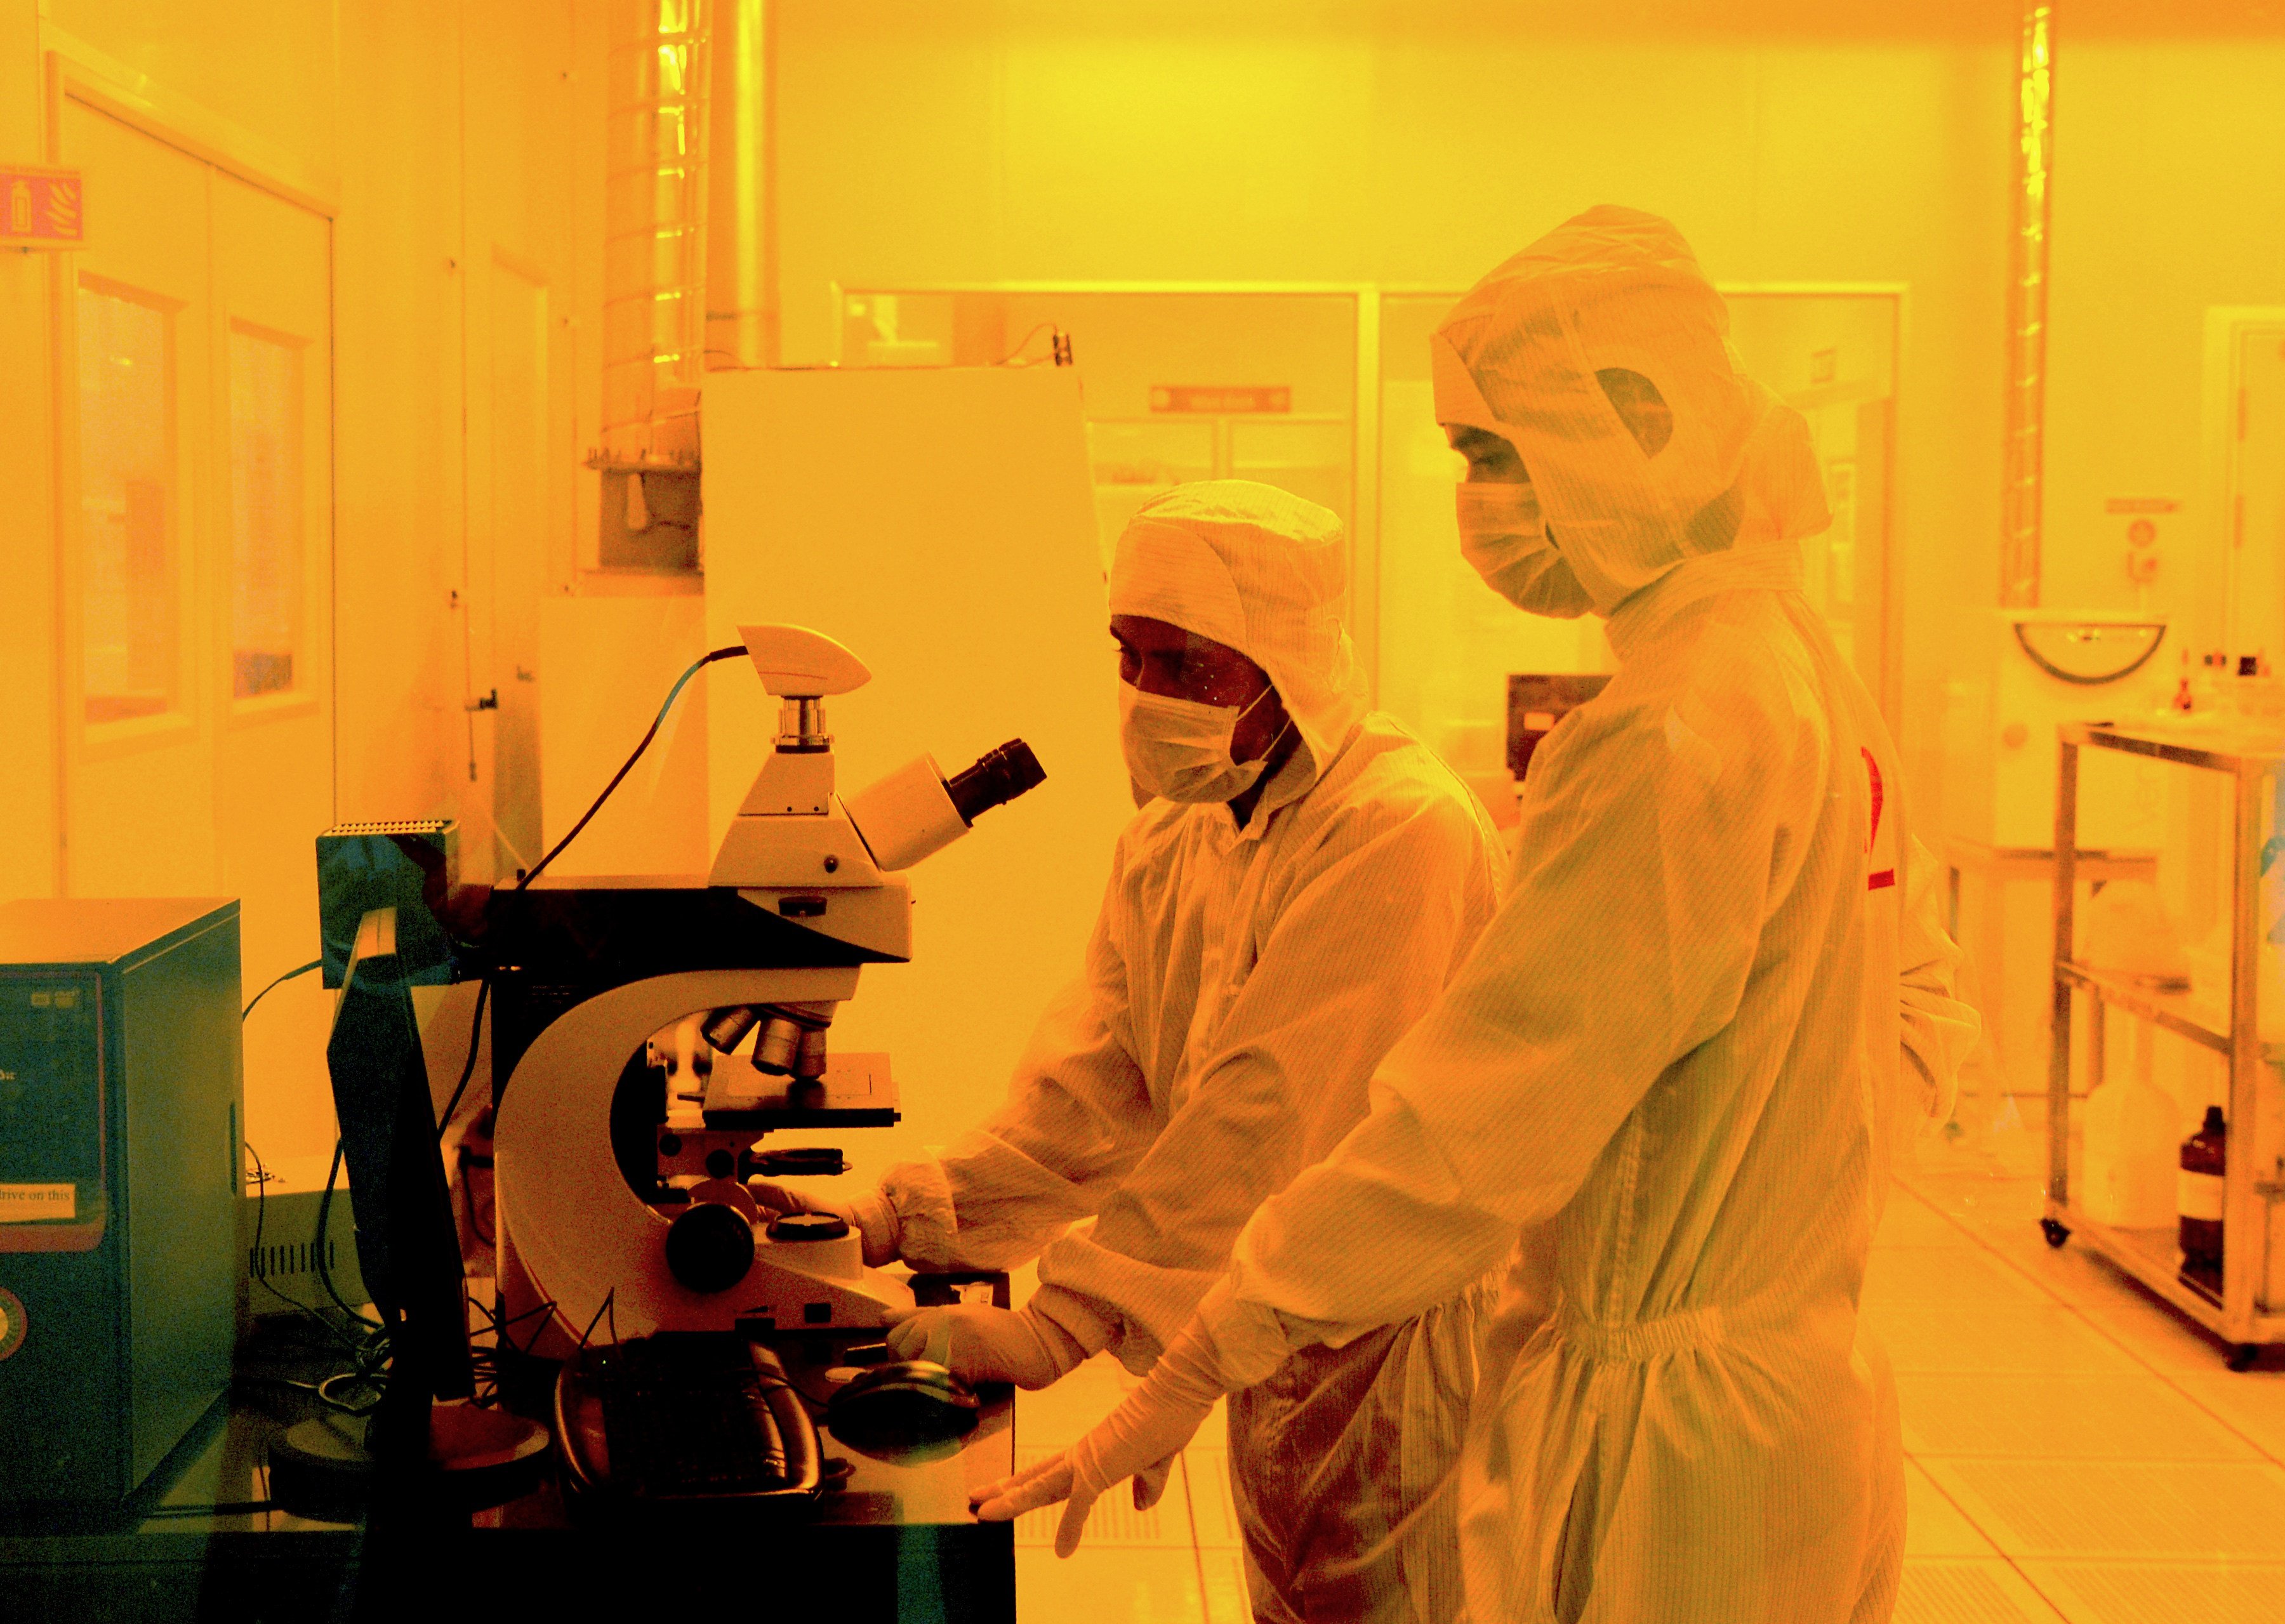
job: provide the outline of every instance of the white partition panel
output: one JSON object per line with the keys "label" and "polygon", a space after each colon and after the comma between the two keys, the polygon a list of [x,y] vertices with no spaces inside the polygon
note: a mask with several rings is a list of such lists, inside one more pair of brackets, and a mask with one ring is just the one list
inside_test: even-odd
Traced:
{"label": "white partition panel", "polygon": [[[679,675],[704,649],[704,603],[695,592],[679,595],[544,597],[538,612],[540,850],[549,850],[575,826],[644,734]],[[561,876],[644,874],[704,874],[712,859],[707,817],[706,720],[711,686],[703,678],[694,680],[637,766],[548,872]]]}

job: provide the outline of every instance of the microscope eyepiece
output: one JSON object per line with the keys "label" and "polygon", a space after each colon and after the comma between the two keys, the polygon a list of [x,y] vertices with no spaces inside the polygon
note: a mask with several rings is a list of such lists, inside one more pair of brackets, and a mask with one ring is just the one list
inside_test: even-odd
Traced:
{"label": "microscope eyepiece", "polygon": [[971,825],[984,812],[1009,802],[1044,781],[1045,773],[1030,747],[1019,738],[990,751],[951,778],[946,787],[949,797],[964,822]]}

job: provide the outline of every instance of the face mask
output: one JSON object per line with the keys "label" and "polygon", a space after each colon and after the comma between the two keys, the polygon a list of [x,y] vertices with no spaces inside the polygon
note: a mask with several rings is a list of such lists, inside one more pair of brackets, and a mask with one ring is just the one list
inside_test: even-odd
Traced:
{"label": "face mask", "polygon": [[1264,758],[1238,764],[1231,755],[1231,741],[1239,720],[1274,690],[1267,688],[1245,707],[1215,706],[1165,695],[1148,694],[1125,682],[1120,683],[1121,744],[1131,777],[1140,788],[1173,802],[1198,803],[1229,800],[1252,786],[1263,771]]}
{"label": "face mask", "polygon": [[1485,582],[1515,606],[1528,612],[1561,618],[1575,618],[1590,610],[1591,600],[1551,539],[1534,489],[1530,484],[1502,482],[1462,482],[1456,487],[1456,506],[1462,554]]}

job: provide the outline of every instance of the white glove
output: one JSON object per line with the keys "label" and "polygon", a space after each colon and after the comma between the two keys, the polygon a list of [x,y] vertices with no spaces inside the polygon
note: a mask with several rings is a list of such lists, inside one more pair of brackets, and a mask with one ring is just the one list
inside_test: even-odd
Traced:
{"label": "white glove", "polygon": [[766,1212],[825,1212],[840,1219],[860,1236],[865,1265],[878,1267],[899,1259],[899,1226],[896,1210],[883,1189],[869,1182],[838,1175],[802,1178],[781,1182],[758,1176],[747,1180],[747,1189]]}
{"label": "white glove", "polygon": [[901,1359],[922,1358],[928,1345],[942,1337],[949,1343],[946,1362],[956,1376],[968,1382],[1008,1382],[1029,1390],[1045,1388],[1078,1366],[1087,1356],[1083,1345],[1053,1319],[1029,1304],[1017,1311],[970,1304],[892,1312],[888,1344]]}
{"label": "white glove", "polygon": [[1156,1501],[1174,1457],[1194,1436],[1226,1389],[1212,1338],[1195,1318],[1163,1353],[1141,1386],[1081,1440],[1066,1451],[973,1495],[978,1518],[985,1521],[1005,1521],[1057,1501],[1067,1501],[1054,1545],[1059,1557],[1073,1554],[1094,1502],[1116,1482],[1135,1477],[1135,1503],[1141,1509]]}

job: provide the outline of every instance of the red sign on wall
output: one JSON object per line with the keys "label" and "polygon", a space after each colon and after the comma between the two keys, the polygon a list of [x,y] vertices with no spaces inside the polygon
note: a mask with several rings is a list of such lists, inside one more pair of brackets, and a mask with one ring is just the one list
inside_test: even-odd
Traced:
{"label": "red sign on wall", "polygon": [[1213,414],[1291,413],[1292,394],[1290,386],[1185,386],[1161,385],[1150,387],[1150,404],[1151,412]]}
{"label": "red sign on wall", "polygon": [[83,246],[82,180],[78,170],[7,166],[0,168],[0,246],[27,248],[67,249]]}

